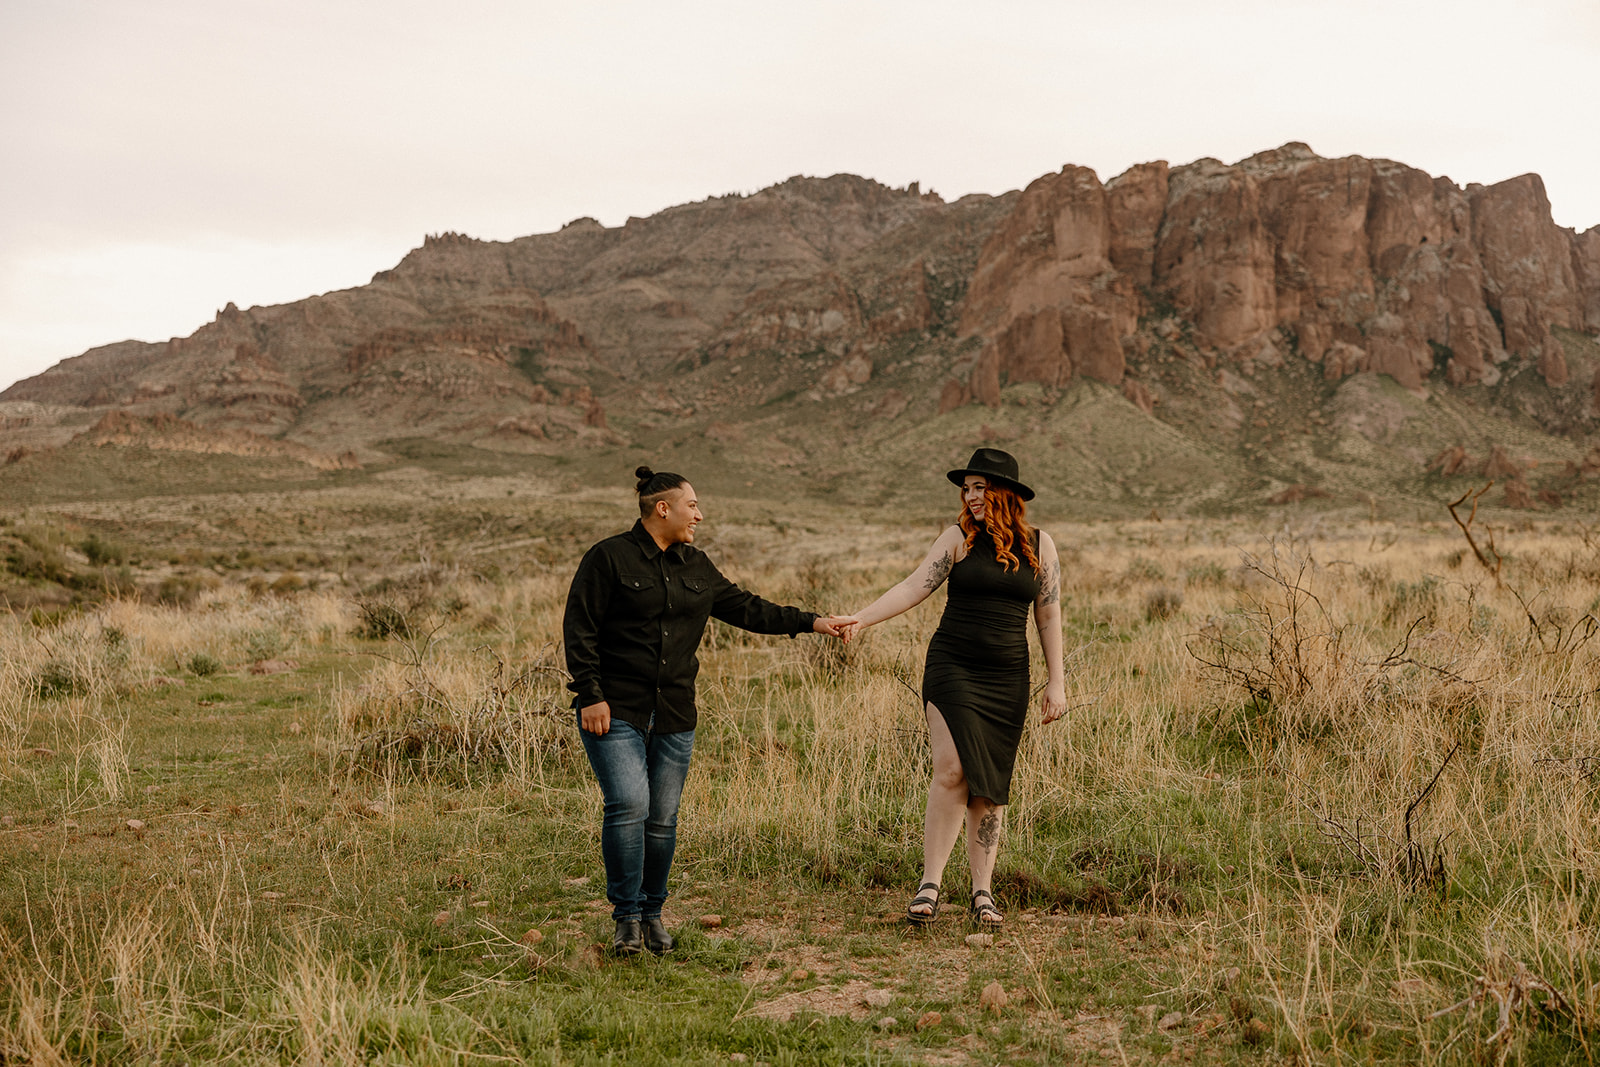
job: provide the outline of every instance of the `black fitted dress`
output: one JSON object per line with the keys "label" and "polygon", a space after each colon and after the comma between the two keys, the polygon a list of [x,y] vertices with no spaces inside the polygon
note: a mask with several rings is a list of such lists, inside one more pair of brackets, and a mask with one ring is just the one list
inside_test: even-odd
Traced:
{"label": "black fitted dress", "polygon": [[[997,558],[993,543],[985,529],[976,536],[971,551],[949,571],[947,605],[927,651],[922,696],[939,711],[951,732],[971,795],[1007,805],[1014,762],[1028,711],[1030,692],[1027,616],[1040,591],[1040,580],[1019,550],[1013,549],[1019,568],[1007,571]],[[1031,532],[1037,556],[1038,532]]]}

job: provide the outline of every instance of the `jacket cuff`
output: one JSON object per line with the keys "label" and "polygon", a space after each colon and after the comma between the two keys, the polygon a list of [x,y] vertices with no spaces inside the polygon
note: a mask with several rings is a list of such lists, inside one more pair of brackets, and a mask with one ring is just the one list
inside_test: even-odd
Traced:
{"label": "jacket cuff", "polygon": [[818,614],[806,611],[800,611],[800,618],[801,626],[790,636],[797,636],[802,633],[810,633],[814,631],[814,624],[817,619],[821,617]]}
{"label": "jacket cuff", "polygon": [[597,682],[574,682],[568,686],[575,694],[576,708],[581,709],[599,703],[604,702],[606,698]]}

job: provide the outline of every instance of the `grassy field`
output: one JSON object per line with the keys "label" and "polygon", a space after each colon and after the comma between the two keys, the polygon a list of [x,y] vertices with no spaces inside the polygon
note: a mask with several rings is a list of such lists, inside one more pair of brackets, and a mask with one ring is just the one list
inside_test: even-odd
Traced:
{"label": "grassy field", "polygon": [[[1597,630],[1600,542],[1581,524],[1495,524],[1498,577],[1479,563],[1443,509],[1407,526],[1291,509],[1268,521],[1045,523],[1063,550],[1070,713],[1025,737],[997,878],[1007,926],[986,943],[964,923],[964,863],[952,863],[943,918],[921,933],[900,921],[918,872],[927,751],[915,690],[940,598],[845,650],[816,638],[764,639],[714,625],[702,650],[701,717],[667,916],[681,947],[666,958],[612,959],[598,845],[599,799],[565,704],[558,627],[567,579],[583,546],[629,521],[621,493],[556,491],[516,478],[438,479],[417,470],[356,490],[152,499],[13,511],[3,517],[18,603],[31,588],[40,609],[0,615],[0,1063],[533,1063],[1591,1062],[1600,1002]],[[939,526],[934,511],[895,525],[843,509],[712,499],[703,543],[733,576],[770,598],[838,611],[861,606],[908,570]],[[66,600],[39,592],[66,572],[84,578]]]}

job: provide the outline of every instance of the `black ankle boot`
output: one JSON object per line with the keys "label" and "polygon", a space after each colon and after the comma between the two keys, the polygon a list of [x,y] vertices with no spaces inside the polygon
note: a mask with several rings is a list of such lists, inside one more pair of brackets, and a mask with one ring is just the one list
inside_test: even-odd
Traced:
{"label": "black ankle boot", "polygon": [[673,938],[667,931],[661,918],[657,916],[643,919],[643,937],[645,946],[653,953],[659,955],[672,951],[675,943]]}
{"label": "black ankle boot", "polygon": [[613,952],[619,955],[631,955],[639,953],[643,947],[640,919],[621,919],[616,921],[615,930],[612,946]]}

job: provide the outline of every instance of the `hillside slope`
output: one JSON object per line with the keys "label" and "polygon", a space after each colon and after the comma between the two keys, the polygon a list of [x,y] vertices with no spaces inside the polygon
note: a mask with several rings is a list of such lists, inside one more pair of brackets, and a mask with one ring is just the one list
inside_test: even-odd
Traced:
{"label": "hillside slope", "polygon": [[29,485],[48,481],[49,449],[148,447],[149,436],[86,432],[112,411],[134,419],[175,418],[220,440],[193,450],[245,454],[240,431],[305,447],[312,454],[382,465],[422,438],[609,477],[642,457],[743,483],[870,498],[906,491],[980,441],[1002,442],[1055,482],[1055,499],[1091,509],[1234,509],[1278,498],[1439,495],[1432,480],[1492,474],[1518,484],[1506,502],[1546,507],[1586,493],[1600,384],[1600,227],[1581,234],[1555,227],[1537,175],[1467,189],[1389,160],[1323,159],[1297,143],[1237,163],[1142,164],[1108,181],[1071,165],[1012,194],[955,201],[847,175],[793,179],[753,195],[714,198],[608,228],[583,218],[556,232],[499,243],[436,235],[367,285],[274,307],[228,308],[188,338],[98,347],[0,393],[0,441],[13,466],[32,466]]}

